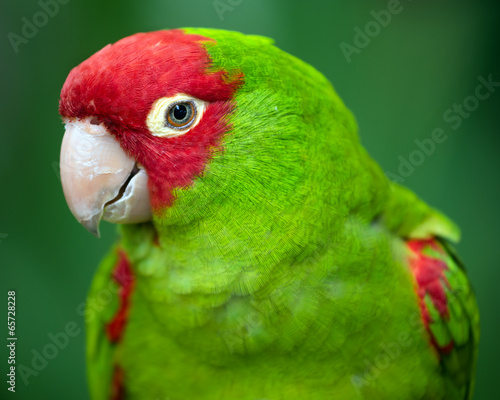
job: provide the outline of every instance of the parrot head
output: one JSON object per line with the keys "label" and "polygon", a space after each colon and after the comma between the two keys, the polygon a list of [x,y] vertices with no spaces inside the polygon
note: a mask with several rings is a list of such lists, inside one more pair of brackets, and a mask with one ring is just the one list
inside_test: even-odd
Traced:
{"label": "parrot head", "polygon": [[[62,88],[59,110],[66,128],[61,150],[61,176],[64,193],[71,212],[81,224],[98,237],[100,220],[131,225],[151,220],[162,237],[162,228],[181,225],[212,215],[218,215],[220,224],[239,232],[234,237],[251,236],[254,243],[268,243],[269,232],[279,230],[295,240],[311,240],[314,222],[335,219],[335,213],[346,214],[340,207],[342,198],[352,197],[349,203],[352,208],[368,202],[359,193],[370,193],[369,187],[374,181],[362,164],[368,160],[358,142],[354,119],[323,75],[307,64],[275,47],[270,39],[221,30],[188,28],[135,34],[105,47],[72,70]],[[354,181],[359,181],[368,191],[355,189]],[[293,234],[286,231],[293,226]]]}
{"label": "parrot head", "polygon": [[174,30],[137,34],[107,46],[71,71],[62,89],[59,109],[66,127],[61,150],[61,174],[64,193],[72,214],[90,231],[98,236],[98,226],[101,219],[118,223],[136,223],[150,220],[153,212],[170,206],[174,199],[173,188],[190,186],[194,178],[203,172],[213,150],[220,145],[221,137],[229,128],[226,119],[234,107],[233,94],[241,83],[240,76],[230,76],[224,71],[206,72],[209,66],[206,52],[200,42],[208,39]]}

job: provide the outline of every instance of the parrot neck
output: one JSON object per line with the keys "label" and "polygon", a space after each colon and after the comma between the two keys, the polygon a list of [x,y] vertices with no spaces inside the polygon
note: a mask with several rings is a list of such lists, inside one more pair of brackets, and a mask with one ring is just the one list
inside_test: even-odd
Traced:
{"label": "parrot neck", "polygon": [[311,219],[297,214],[292,209],[275,216],[272,210],[261,209],[251,212],[242,205],[232,207],[224,212],[208,213],[203,217],[184,224],[165,223],[164,219],[155,220],[154,224],[125,225],[121,227],[125,242],[132,246],[128,253],[140,255],[150,253],[143,250],[145,240],[151,248],[155,247],[160,251],[163,265],[154,265],[158,272],[168,276],[169,286],[175,293],[218,293],[225,291],[242,294],[249,294],[262,288],[264,282],[272,282],[279,284],[290,273],[289,269],[283,270],[279,265],[303,265],[305,259],[318,256],[330,245],[324,240],[330,240],[331,235],[324,235],[324,227],[318,226],[314,229]]}

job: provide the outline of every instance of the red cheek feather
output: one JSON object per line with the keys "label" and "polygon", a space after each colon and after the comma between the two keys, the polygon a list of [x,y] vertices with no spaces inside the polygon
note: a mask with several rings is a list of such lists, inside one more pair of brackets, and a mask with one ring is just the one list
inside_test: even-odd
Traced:
{"label": "red cheek feather", "polygon": [[[188,187],[192,184],[195,177],[202,175],[214,152],[222,149],[222,137],[230,129],[230,125],[227,121],[227,117],[232,111],[234,105],[230,102],[215,102],[208,106],[199,124],[184,135],[173,137],[156,137],[149,135],[144,143],[144,133],[131,133],[122,139],[122,146],[132,154],[148,171],[152,210],[159,210],[165,207],[171,206],[174,200],[173,189]],[[136,144],[142,141],[140,145]]]}
{"label": "red cheek feather", "polygon": [[[60,113],[63,117],[82,119],[92,115],[103,121],[109,130],[120,142],[122,148],[144,166],[149,176],[149,186],[153,211],[172,205],[174,200],[173,189],[190,186],[195,177],[202,174],[214,151],[221,148],[221,138],[231,129],[226,117],[232,112],[235,105],[233,98],[235,92],[243,83],[243,74],[239,71],[212,70],[212,61],[203,44],[214,40],[202,36],[187,34],[180,30],[173,30],[137,34],[126,38],[104,48],[79,65],[70,72],[61,92]],[[151,136],[146,124],[146,118],[154,102],[161,97],[172,97],[180,92],[210,103],[198,125],[185,134],[176,137],[164,138]]]}

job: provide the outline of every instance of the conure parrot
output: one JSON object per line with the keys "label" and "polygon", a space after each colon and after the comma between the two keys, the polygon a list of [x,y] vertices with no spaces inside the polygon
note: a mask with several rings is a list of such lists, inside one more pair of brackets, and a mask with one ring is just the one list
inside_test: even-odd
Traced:
{"label": "conure parrot", "polygon": [[358,141],[356,122],[327,79],[314,68],[274,46],[271,39],[222,30],[187,28],[134,34],[107,46],[70,71],[62,89],[59,110],[66,128],[61,149],[61,173],[63,190],[71,212],[82,225],[98,237],[100,219],[119,224],[119,239],[100,265],[91,287],[86,307],[88,380],[92,399],[202,400],[207,399],[253,400],[304,399],[471,399],[479,335],[479,314],[471,286],[451,244],[459,239],[459,229],[447,218],[401,186],[390,181]]}

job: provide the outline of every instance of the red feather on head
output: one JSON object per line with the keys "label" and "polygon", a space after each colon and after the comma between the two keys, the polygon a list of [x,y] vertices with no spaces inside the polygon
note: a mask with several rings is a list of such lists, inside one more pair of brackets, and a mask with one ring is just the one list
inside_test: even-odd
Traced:
{"label": "red feather on head", "polygon": [[[172,205],[174,200],[173,189],[190,186],[194,178],[202,174],[210,158],[214,148],[220,148],[222,136],[230,130],[226,117],[234,108],[233,94],[243,82],[243,74],[230,75],[224,70],[211,70],[212,62],[203,43],[214,40],[200,35],[187,34],[180,30],[171,30],[135,34],[103,48],[71,71],[62,89],[59,110],[63,118],[71,119],[98,118],[117,139],[125,151],[145,168],[149,177],[148,183],[153,211]],[[170,97],[181,93],[209,102],[200,123],[183,135],[172,137],[157,137],[150,134],[146,122],[147,116],[156,99]]]}

